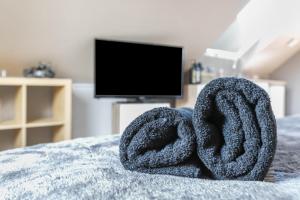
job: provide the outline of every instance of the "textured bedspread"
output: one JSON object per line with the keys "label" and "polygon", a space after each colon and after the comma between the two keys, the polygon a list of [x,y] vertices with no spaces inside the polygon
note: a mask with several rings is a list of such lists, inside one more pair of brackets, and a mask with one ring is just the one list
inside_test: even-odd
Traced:
{"label": "textured bedspread", "polygon": [[36,145],[31,147],[0,152],[0,199],[95,199],[214,199],[262,199],[266,200],[283,199],[300,199],[300,117],[290,117],[278,121],[278,145],[275,159],[266,179],[264,182],[217,181],[178,177],[165,175],[152,175],[128,171],[124,170],[119,160],[118,149],[119,137],[95,138],[78,139],[61,143]]}

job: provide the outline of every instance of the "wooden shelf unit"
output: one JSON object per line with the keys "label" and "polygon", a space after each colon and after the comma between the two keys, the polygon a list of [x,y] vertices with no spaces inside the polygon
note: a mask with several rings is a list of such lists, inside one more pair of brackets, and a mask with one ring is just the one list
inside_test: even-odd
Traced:
{"label": "wooden shelf unit", "polygon": [[[27,143],[27,133],[29,129],[36,128],[51,128],[53,135],[52,141],[55,142],[70,139],[71,137],[71,118],[72,96],[71,87],[73,82],[69,79],[61,79],[17,78],[0,78],[0,94],[1,92],[1,87],[5,87],[5,92],[11,88],[14,92],[13,99],[13,119],[0,119],[0,136],[6,132],[13,131],[15,132],[13,147],[24,147]],[[33,119],[30,116],[30,112],[35,108],[29,108],[28,104],[29,94],[30,90],[37,87],[44,90],[44,87],[51,88],[52,94],[51,103],[51,117],[40,116]],[[1,96],[5,95],[4,91],[0,96],[0,104],[1,102]],[[41,100],[39,104],[44,103]],[[38,112],[38,109],[33,111]]]}

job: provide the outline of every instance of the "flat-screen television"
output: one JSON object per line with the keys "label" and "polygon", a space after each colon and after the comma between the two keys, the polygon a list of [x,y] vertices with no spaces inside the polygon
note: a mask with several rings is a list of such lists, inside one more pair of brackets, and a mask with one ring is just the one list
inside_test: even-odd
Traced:
{"label": "flat-screen television", "polygon": [[183,48],[181,47],[137,43],[103,40],[95,39],[95,98],[107,97],[136,98],[170,98],[181,97],[183,84],[182,54]]}

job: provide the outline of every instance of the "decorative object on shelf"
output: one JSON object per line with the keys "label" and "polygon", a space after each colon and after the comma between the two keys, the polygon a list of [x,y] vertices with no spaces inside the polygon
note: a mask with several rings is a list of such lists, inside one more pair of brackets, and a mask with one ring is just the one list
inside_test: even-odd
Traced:
{"label": "decorative object on shelf", "polygon": [[201,73],[203,70],[202,64],[199,61],[198,63],[194,60],[190,70],[190,84],[200,84],[201,82]]}
{"label": "decorative object on shelf", "polygon": [[0,78],[8,77],[7,76],[7,71],[3,69],[0,69]]}
{"label": "decorative object on shelf", "polygon": [[40,62],[37,67],[32,67],[24,70],[24,72],[23,72],[25,77],[43,78],[53,78],[55,77],[55,73],[52,69],[51,65]]}

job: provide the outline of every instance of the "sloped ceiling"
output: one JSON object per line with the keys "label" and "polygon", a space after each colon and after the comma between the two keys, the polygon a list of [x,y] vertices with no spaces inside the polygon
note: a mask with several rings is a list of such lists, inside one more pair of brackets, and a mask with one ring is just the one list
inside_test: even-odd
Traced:
{"label": "sloped ceiling", "polygon": [[[299,44],[289,45],[290,41],[299,41],[300,31],[300,25],[299,21],[300,17],[300,0],[251,0],[241,11],[238,15],[237,18],[228,28],[216,41],[211,47],[216,52],[221,49],[224,55],[235,55],[235,57],[239,57],[240,63],[239,67],[246,76],[253,76],[266,77],[281,66],[295,54],[299,51]],[[240,52],[248,52],[242,55]],[[222,63],[226,66],[226,61]]]}
{"label": "sloped ceiling", "polygon": [[197,58],[209,47],[234,20],[237,14],[247,1],[243,0],[191,0],[187,1],[179,0],[65,0],[28,0],[24,1],[16,0],[0,0],[0,21],[1,27],[0,44],[0,68],[5,68],[11,76],[21,75],[23,68],[36,64],[40,60],[52,63],[59,77],[69,77],[78,82],[93,82],[93,38],[103,38],[174,45],[179,45],[185,47],[185,55],[186,61]]}
{"label": "sloped ceiling", "polygon": [[278,36],[267,45],[263,48],[259,50],[250,58],[248,62],[245,63],[242,69],[243,73],[252,76],[267,77],[278,68],[280,67],[288,60],[298,52],[300,51],[300,37],[288,36]]}

